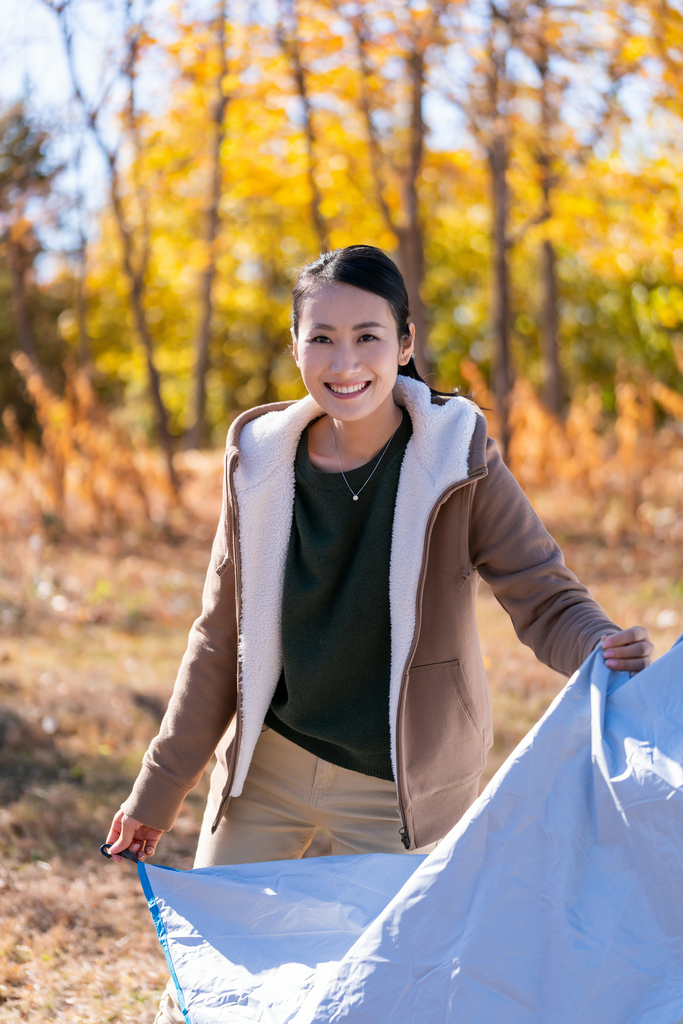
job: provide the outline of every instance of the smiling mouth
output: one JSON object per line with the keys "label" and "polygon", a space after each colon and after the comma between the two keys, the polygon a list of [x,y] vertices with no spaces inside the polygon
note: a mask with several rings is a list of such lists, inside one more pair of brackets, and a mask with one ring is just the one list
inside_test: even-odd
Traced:
{"label": "smiling mouth", "polygon": [[347,384],[332,382],[325,382],[325,387],[335,395],[354,395],[364,392],[370,385],[371,381],[365,381]]}

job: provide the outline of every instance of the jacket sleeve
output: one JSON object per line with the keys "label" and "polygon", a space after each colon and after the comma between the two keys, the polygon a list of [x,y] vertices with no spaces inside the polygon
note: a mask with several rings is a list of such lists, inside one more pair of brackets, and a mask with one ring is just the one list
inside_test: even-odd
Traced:
{"label": "jacket sleeve", "polygon": [[497,599],[510,616],[519,639],[533,650],[539,660],[559,672],[571,676],[604,636],[619,631],[586,589],[565,565],[561,550],[545,528],[516,481],[503,462],[493,441],[489,439],[487,447],[488,475],[476,483],[470,511],[470,556],[473,565],[491,588]]}
{"label": "jacket sleeve", "polygon": [[180,667],[171,699],[157,735],[144,755],[142,767],[131,794],[122,806],[126,812],[150,827],[166,830],[171,828],[186,794],[197,785],[221,738],[235,714],[237,703],[237,625],[236,621],[234,567],[228,556],[224,509],[214,543],[204,588],[202,612],[191,628],[187,648]]}

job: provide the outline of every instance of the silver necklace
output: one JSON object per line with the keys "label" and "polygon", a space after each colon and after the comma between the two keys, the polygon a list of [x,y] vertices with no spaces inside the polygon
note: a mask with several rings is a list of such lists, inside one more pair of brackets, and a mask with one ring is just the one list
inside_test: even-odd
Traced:
{"label": "silver necklace", "polygon": [[357,501],[361,492],[369,482],[376,471],[396,433],[402,424],[403,420],[403,412],[402,410],[401,420],[398,426],[387,442],[375,466],[366,480],[360,488],[358,492],[354,492],[349,484],[342,468],[335,434],[332,419],[330,416],[330,424],[337,458],[341,474],[347,487],[352,495],[353,500]]}

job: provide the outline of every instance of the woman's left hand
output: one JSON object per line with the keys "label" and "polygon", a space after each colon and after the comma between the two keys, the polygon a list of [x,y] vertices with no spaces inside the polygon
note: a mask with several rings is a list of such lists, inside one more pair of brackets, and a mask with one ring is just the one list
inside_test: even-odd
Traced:
{"label": "woman's left hand", "polygon": [[601,642],[602,651],[607,667],[616,671],[627,671],[635,673],[647,667],[650,663],[654,648],[649,638],[648,630],[641,626],[636,626],[605,637]]}

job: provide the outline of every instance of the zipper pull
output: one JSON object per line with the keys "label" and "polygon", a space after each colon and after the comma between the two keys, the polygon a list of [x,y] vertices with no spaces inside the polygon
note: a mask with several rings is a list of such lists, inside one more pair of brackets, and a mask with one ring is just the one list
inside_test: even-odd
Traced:
{"label": "zipper pull", "polygon": [[405,826],[399,829],[399,834],[401,838],[401,841],[404,846],[407,851],[410,846],[410,839],[408,835],[407,830]]}
{"label": "zipper pull", "polygon": [[215,571],[218,576],[220,577],[228,566],[232,563],[232,559],[230,558],[229,554],[226,554],[221,563],[217,567]]}

